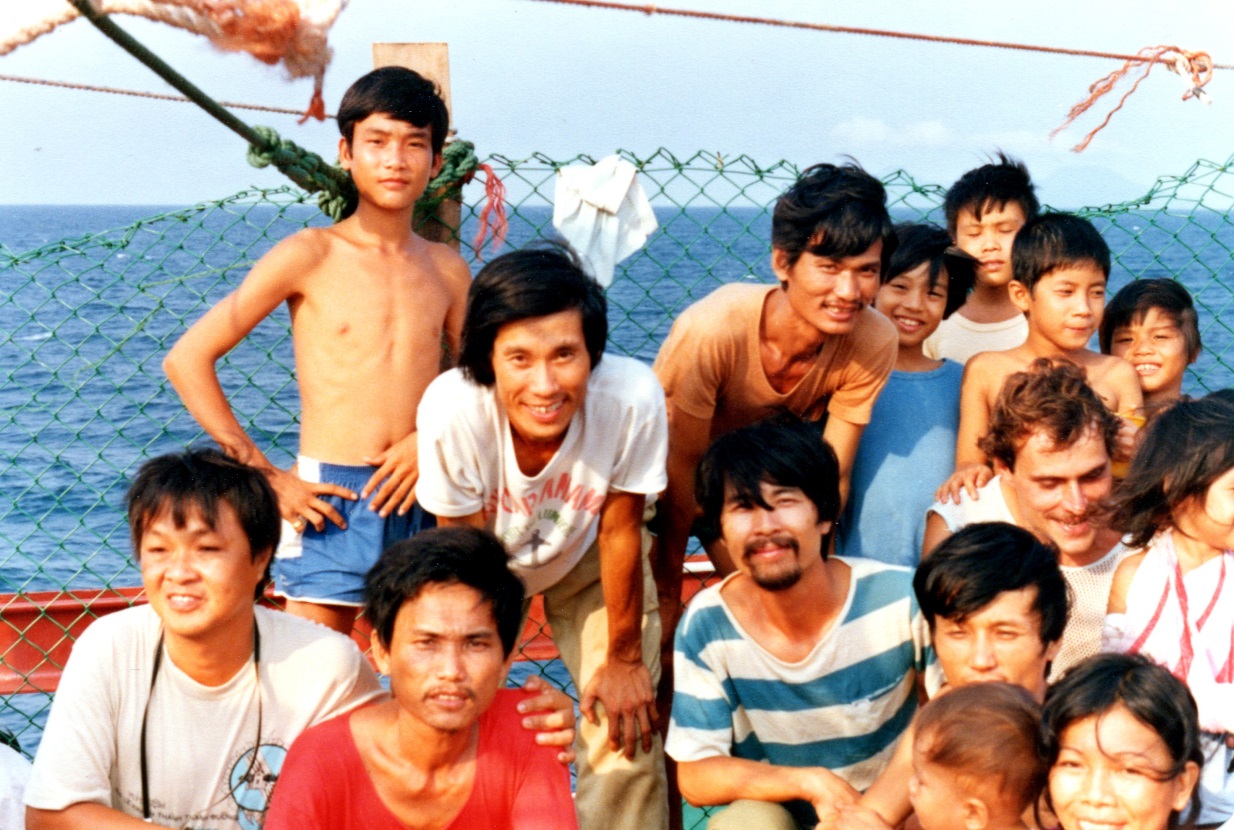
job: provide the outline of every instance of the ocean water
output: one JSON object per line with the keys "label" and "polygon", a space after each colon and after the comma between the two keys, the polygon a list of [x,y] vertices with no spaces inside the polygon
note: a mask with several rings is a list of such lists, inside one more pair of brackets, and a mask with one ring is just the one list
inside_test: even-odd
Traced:
{"label": "ocean water", "polygon": [[[6,286],[0,300],[0,409],[8,423],[0,433],[0,540],[15,547],[8,555],[0,548],[0,593],[134,583],[136,575],[128,561],[126,530],[118,509],[128,473],[145,457],[189,444],[204,437],[163,378],[160,362],[167,349],[192,321],[240,282],[250,264],[312,212],[300,205],[286,211],[297,221],[282,219],[274,206],[260,205],[242,211],[220,210],[167,219],[83,240],[79,234],[119,227],[161,210],[126,207],[52,208],[0,207],[0,244],[19,255],[0,274]],[[619,276],[609,291],[612,349],[651,361],[677,310],[723,282],[751,278],[768,281],[766,217],[713,212],[661,216],[663,231]],[[225,360],[219,373],[241,420],[276,461],[290,463],[298,438],[298,403],[285,310],[280,309]],[[506,249],[521,246],[550,227],[548,209],[523,211],[511,223]]]}
{"label": "ocean water", "polygon": [[[224,205],[181,213],[170,207],[0,207],[0,418],[0,593],[137,585],[140,577],[131,561],[121,499],[132,473],[143,459],[204,439],[164,379],[159,363],[169,347],[192,321],[239,283],[251,263],[316,212],[307,206]],[[766,248],[769,221],[757,211],[714,211],[687,213],[659,212],[663,232],[622,269],[609,292],[612,349],[651,361],[677,310],[724,282],[749,278],[771,281]],[[290,463],[298,440],[298,404],[285,309],[277,312],[224,360],[219,375],[241,420],[275,462]],[[20,695],[0,700],[0,723],[18,734],[27,752],[36,748],[48,702],[45,695]],[[552,232],[549,208],[532,208],[512,217],[505,251]],[[569,681],[558,663],[539,668],[561,682]],[[466,224],[462,236],[470,240],[475,230]]]}
{"label": "ocean water", "polygon": [[[228,204],[145,222],[172,208],[132,207],[0,206],[0,444],[0,593],[137,583],[119,505],[129,474],[144,458],[201,440],[203,435],[163,378],[160,362],[167,349],[191,322],[240,282],[252,262],[317,211],[307,205]],[[651,363],[677,312],[723,283],[746,280],[770,283],[768,214],[757,208],[657,209],[660,228],[647,247],[621,265],[609,291],[611,348]],[[1197,211],[1188,217],[1127,214],[1099,222],[1116,256],[1111,292],[1134,277],[1176,276],[1192,291],[1200,308],[1205,351],[1188,378],[1188,392],[1233,386],[1231,335],[1225,312],[1234,302],[1234,226],[1227,215]],[[240,418],[276,461],[290,463],[298,439],[298,403],[285,310],[280,309],[222,362],[219,373]],[[505,251],[552,233],[549,207],[525,207],[512,217]],[[471,239],[475,229],[465,223],[462,238]]]}
{"label": "ocean water", "polygon": [[[202,439],[202,434],[163,379],[161,357],[189,323],[241,281],[251,262],[316,212],[306,205],[226,204],[178,213],[149,223],[143,220],[175,209],[144,206],[0,206],[0,538],[0,593],[138,584],[138,575],[129,558],[127,530],[120,507],[130,474],[143,459]],[[610,291],[610,348],[651,362],[676,313],[720,284],[742,280],[773,282],[769,264],[770,217],[760,208],[656,209],[661,227],[645,249],[621,265]],[[1137,276],[1176,276],[1191,290],[1200,306],[1206,351],[1187,381],[1191,393],[1233,385],[1231,335],[1224,314],[1234,301],[1234,225],[1226,215],[1200,210],[1187,217],[1158,213],[1097,220],[1116,256],[1111,291]],[[296,445],[298,404],[285,311],[278,311],[227,358],[219,373],[241,420],[276,462],[289,463]],[[0,722],[18,730],[27,749],[37,740],[46,699],[28,694],[0,701]],[[505,251],[552,233],[550,207],[525,207],[512,217]],[[461,236],[470,240],[475,229],[467,222]]]}

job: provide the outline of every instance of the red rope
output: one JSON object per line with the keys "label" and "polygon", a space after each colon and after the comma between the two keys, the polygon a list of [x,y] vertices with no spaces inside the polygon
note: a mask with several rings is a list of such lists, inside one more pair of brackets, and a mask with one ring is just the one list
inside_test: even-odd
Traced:
{"label": "red rope", "polygon": [[[1123,60],[1140,60],[1140,56],[1093,50],[1085,50],[986,40],[902,32],[869,28],[844,26],[741,15],[734,15],[694,10],[591,0],[537,0],[547,2],[584,7],[639,12],[650,16],[656,14],[809,30],[883,37],[930,42],[1089,57]],[[1210,64],[1214,69],[1234,69],[1234,64]]]}
{"label": "red rope", "polygon": [[320,82],[315,87],[309,105],[301,116],[297,121],[298,124],[304,124],[309,118],[313,118],[318,121],[325,121],[327,116],[325,109],[325,105]]}
{"label": "red rope", "polygon": [[[0,81],[14,82],[75,90],[97,92],[166,101],[190,103],[189,99],[183,96],[132,90],[101,86],[0,74]],[[218,101],[224,106],[234,109],[242,109],[299,116],[303,114],[301,110],[229,101]],[[333,114],[326,113],[324,117],[333,118]]]}
{"label": "red rope", "polygon": [[492,243],[490,249],[492,253],[496,253],[504,243],[508,228],[508,223],[505,210],[505,187],[490,165],[481,162],[477,168],[485,173],[485,202],[479,221],[479,228],[473,243],[473,247],[479,260],[483,261],[482,250],[487,236],[491,233]]}
{"label": "red rope", "polygon": [[649,15],[655,14],[850,34],[855,34],[930,42],[1120,60],[1125,64],[1090,86],[1088,98],[1072,108],[1065,123],[1051,133],[1052,137],[1089,109],[1097,99],[1110,92],[1117,83],[1135,67],[1143,67],[1143,72],[1098,126],[1088,133],[1072,150],[1078,153],[1086,148],[1098,132],[1106,126],[1157,63],[1162,63],[1181,75],[1190,75],[1194,86],[1183,95],[1183,100],[1193,97],[1203,98],[1203,87],[1211,78],[1214,69],[1234,69],[1234,65],[1214,63],[1206,52],[1190,52],[1169,46],[1147,47],[1135,55],[1108,52],[903,32],[710,12],[594,0],[539,0],[539,1],[591,8],[639,12]]}

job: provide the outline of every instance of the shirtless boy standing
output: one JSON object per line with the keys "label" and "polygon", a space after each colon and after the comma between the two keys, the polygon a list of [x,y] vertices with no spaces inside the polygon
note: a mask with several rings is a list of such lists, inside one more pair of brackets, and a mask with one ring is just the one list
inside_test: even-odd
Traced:
{"label": "shirtless boy standing", "polygon": [[[1071,361],[1084,371],[1089,385],[1112,412],[1126,415],[1142,406],[1142,394],[1135,369],[1124,360],[1087,349],[1088,342],[1101,324],[1110,265],[1110,250],[1098,231],[1087,219],[1055,212],[1037,217],[1020,230],[1013,247],[1014,278],[1009,285],[1012,299],[1028,320],[1028,336],[1025,344],[1005,351],[985,352],[973,357],[966,366],[961,389],[961,412],[956,454],[956,471],[937,493],[937,499],[957,498],[961,485],[971,496],[992,477],[977,440],[988,431],[991,410],[1007,377],[1028,367],[1040,358]],[[1129,457],[1134,443],[1135,425],[1124,420],[1115,457]]]}
{"label": "shirtless boy standing", "polygon": [[[425,516],[413,504],[417,475],[415,416],[422,393],[441,368],[443,343],[455,354],[471,274],[464,260],[447,246],[425,241],[410,230],[415,203],[439,169],[449,115],[433,83],[402,67],[384,67],[361,77],[345,94],[338,112],[340,164],[351,174],[360,198],[354,214],[330,228],[308,228],[279,243],[254,266],[241,285],[195,323],[169,352],[163,368],[191,414],[228,455],[265,472],[277,496],[280,513],[290,525],[275,561],[276,592],[287,598],[288,611],[345,632],[350,630],[360,603],[363,577],[387,543],[415,533]],[[275,468],[238,423],[218,380],[215,364],[284,301],[289,307],[301,404],[300,457],[290,470]]]}

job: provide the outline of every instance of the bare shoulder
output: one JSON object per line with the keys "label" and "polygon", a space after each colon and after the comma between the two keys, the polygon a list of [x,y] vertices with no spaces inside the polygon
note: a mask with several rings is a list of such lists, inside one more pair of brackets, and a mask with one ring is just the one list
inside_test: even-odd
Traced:
{"label": "bare shoulder", "polygon": [[452,290],[461,290],[465,293],[472,279],[470,268],[462,256],[449,245],[442,243],[427,243],[426,249],[431,268],[447,285]]}
{"label": "bare shoulder", "polygon": [[318,262],[335,251],[339,243],[339,235],[333,227],[320,228],[310,227],[301,230],[279,242],[266,256],[276,254],[307,263]]}
{"label": "bare shoulder", "polygon": [[1143,551],[1126,557],[1118,566],[1113,577],[1109,597],[1109,612],[1120,613],[1126,610],[1126,600],[1135,576],[1146,555]]}
{"label": "bare shoulder", "polygon": [[1120,562],[1114,574],[1112,591],[1121,587],[1125,597],[1126,591],[1146,556],[1146,552],[1140,552],[1128,556]]}
{"label": "bare shoulder", "polygon": [[1129,383],[1139,386],[1139,378],[1132,364],[1122,358],[1112,355],[1096,353],[1089,353],[1092,355],[1090,373],[1097,373],[1111,383],[1121,385]]}
{"label": "bare shoulder", "polygon": [[940,544],[953,534],[944,517],[932,508],[927,513],[926,525],[922,543],[922,559],[926,558]]}
{"label": "bare shoulder", "polygon": [[975,354],[965,365],[962,383],[963,387],[969,387],[982,390],[991,398],[996,394],[1006,376],[1020,368],[1020,363],[1011,352],[991,351]]}
{"label": "bare shoulder", "polygon": [[977,376],[997,374],[1019,367],[1025,361],[1016,354],[1016,349],[1007,351],[988,351],[975,354],[966,364],[965,373]]}
{"label": "bare shoulder", "polygon": [[1121,410],[1131,406],[1138,406],[1142,400],[1142,396],[1139,377],[1132,365],[1124,359],[1115,356],[1085,351],[1081,364],[1092,387],[1114,410]]}
{"label": "bare shoulder", "polygon": [[288,283],[299,283],[301,277],[318,269],[330,255],[338,243],[331,228],[305,228],[279,242],[257,261],[246,281],[274,281]]}

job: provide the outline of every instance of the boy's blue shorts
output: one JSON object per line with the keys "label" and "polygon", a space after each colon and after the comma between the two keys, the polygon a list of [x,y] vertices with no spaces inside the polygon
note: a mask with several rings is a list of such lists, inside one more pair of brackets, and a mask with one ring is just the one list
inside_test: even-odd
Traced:
{"label": "boy's blue shorts", "polygon": [[[388,545],[410,537],[421,530],[435,526],[435,517],[423,511],[417,502],[406,515],[392,514],[385,518],[369,509],[370,499],[351,500],[324,494],[322,499],[333,506],[347,521],[346,531],[327,519],[324,531],[319,532],[310,524],[299,533],[287,522],[283,521],[281,541],[273,563],[276,595],[293,600],[328,605],[360,606],[365,575]],[[301,456],[298,461],[298,473],[304,480],[339,484],[359,494],[374,471],[375,467],[329,464]]]}

